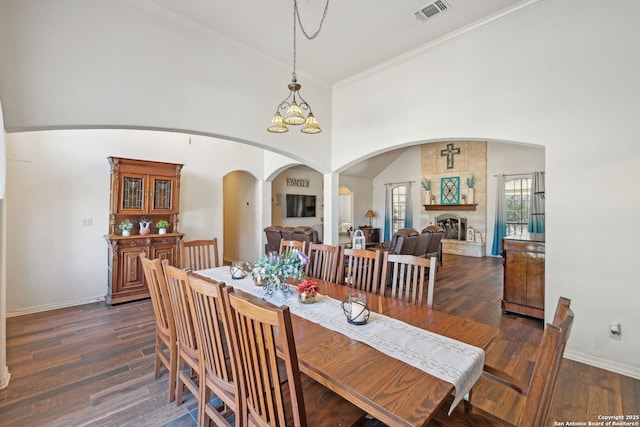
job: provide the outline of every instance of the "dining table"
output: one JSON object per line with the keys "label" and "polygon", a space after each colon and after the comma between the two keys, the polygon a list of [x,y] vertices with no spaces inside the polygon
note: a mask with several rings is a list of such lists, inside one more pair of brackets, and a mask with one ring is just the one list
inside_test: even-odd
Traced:
{"label": "dining table", "polygon": [[[367,343],[353,338],[352,331],[357,333],[359,329],[345,329],[347,334],[336,331],[311,316],[307,318],[297,314],[295,309],[299,303],[292,285],[267,296],[261,287],[255,285],[250,276],[237,280],[233,280],[227,266],[193,272],[196,274],[234,287],[234,292],[242,292],[261,297],[276,305],[288,305],[291,309],[295,343],[300,371],[307,375],[389,426],[425,426],[448,398],[456,389],[453,383],[417,367],[402,357],[393,356],[372,342]],[[481,366],[484,360],[484,351],[498,335],[498,329],[475,321],[447,314],[428,307],[416,305],[382,295],[357,291],[366,295],[368,307],[372,317],[390,319],[414,330],[418,329],[442,339],[454,346],[468,346],[482,353]],[[312,279],[318,283],[319,294],[313,306],[317,313],[327,310],[338,302],[346,300],[355,290],[341,284]],[[343,320],[347,328],[363,328],[359,325],[349,324],[345,316]]]}

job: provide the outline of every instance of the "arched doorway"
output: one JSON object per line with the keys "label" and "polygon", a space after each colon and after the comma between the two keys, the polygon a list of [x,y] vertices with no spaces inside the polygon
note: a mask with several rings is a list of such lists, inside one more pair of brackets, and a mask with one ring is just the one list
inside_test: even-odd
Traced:
{"label": "arched doorway", "polygon": [[226,266],[234,261],[254,261],[260,257],[259,248],[259,242],[262,231],[257,220],[259,211],[259,203],[257,187],[258,180],[250,173],[243,171],[233,171],[223,177],[223,262]]}
{"label": "arched doorway", "polygon": [[353,193],[349,187],[341,186],[338,191],[339,200],[338,201],[339,212],[338,221],[339,244],[350,242],[353,229],[354,214]]}

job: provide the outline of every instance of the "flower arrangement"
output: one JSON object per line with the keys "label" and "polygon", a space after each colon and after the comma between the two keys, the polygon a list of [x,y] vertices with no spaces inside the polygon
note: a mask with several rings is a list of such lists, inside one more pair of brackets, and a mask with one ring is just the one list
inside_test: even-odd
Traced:
{"label": "flower arrangement", "polygon": [[421,181],[422,187],[425,191],[430,191],[431,189],[431,185],[430,180],[427,180],[426,177],[423,177]]}
{"label": "flower arrangement", "polygon": [[289,279],[294,279],[301,280],[305,278],[304,268],[309,262],[309,258],[303,253],[295,250],[285,252],[278,257],[278,262],[273,264],[269,262],[269,259],[265,256],[253,263],[249,263],[248,266],[251,270],[251,274],[254,279],[261,278],[272,283],[281,284],[285,282]]}
{"label": "flower arrangement", "polygon": [[319,290],[317,282],[313,281],[309,279],[306,279],[297,286],[296,290],[299,294],[303,294],[315,295],[318,291]]}
{"label": "flower arrangement", "polygon": [[296,290],[298,294],[298,299],[301,303],[305,304],[309,304],[314,303],[318,290],[318,284],[314,281],[307,279],[301,283],[297,286]]}
{"label": "flower arrangement", "polygon": [[156,223],[156,227],[160,229],[163,228],[165,229],[169,227],[169,225],[168,221],[164,220],[160,220]]}
{"label": "flower arrangement", "polygon": [[127,219],[125,219],[119,224],[119,228],[124,231],[129,231],[133,228],[133,224]]}
{"label": "flower arrangement", "polygon": [[474,188],[474,184],[475,184],[476,179],[473,175],[469,177],[467,177],[467,185],[470,189]]}

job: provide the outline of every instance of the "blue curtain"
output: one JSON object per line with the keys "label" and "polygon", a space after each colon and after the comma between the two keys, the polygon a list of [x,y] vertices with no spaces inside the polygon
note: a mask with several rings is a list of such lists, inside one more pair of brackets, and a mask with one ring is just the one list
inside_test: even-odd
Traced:
{"label": "blue curtain", "polygon": [[545,224],[544,220],[545,210],[545,181],[544,172],[537,171],[533,173],[532,180],[532,187],[530,201],[530,211],[528,227],[528,232],[545,233]]}
{"label": "blue curtain", "polygon": [[386,183],[385,206],[384,231],[384,241],[391,241],[391,219],[392,221],[391,214],[391,185]]}
{"label": "blue curtain", "polygon": [[412,211],[413,207],[412,202],[412,196],[411,198],[412,193],[411,182],[407,182],[405,185],[406,187],[405,192],[406,190],[405,209],[405,228],[412,228]]}
{"label": "blue curtain", "polygon": [[506,234],[506,223],[505,200],[505,176],[502,174],[498,174],[497,179],[496,202],[494,232],[493,244],[491,254],[494,255],[501,255],[502,245],[502,240]]}

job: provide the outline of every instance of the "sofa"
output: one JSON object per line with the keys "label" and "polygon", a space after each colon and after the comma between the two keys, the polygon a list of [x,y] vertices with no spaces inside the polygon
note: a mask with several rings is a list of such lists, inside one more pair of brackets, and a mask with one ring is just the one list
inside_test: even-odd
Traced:
{"label": "sofa", "polygon": [[439,267],[442,265],[442,240],[445,236],[445,232],[444,228],[439,226],[432,225],[426,227],[422,230],[421,234],[430,234],[431,236],[427,250],[426,257],[430,258],[434,256],[437,258]]}
{"label": "sofa", "polygon": [[430,238],[431,238],[431,234],[423,234],[412,228],[405,228],[397,231],[392,237],[388,253],[406,255],[412,255],[422,257],[426,256]]}
{"label": "sofa", "polygon": [[265,228],[264,231],[266,236],[265,253],[271,251],[279,251],[281,239],[307,242],[307,246],[311,243],[320,243],[317,230],[311,227],[306,226],[290,227],[285,227],[277,225],[273,225]]}

